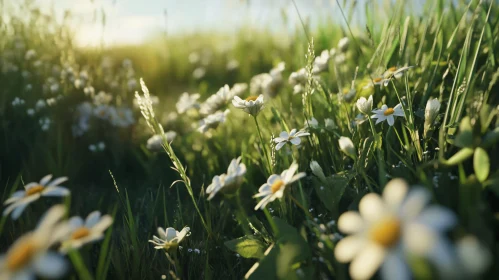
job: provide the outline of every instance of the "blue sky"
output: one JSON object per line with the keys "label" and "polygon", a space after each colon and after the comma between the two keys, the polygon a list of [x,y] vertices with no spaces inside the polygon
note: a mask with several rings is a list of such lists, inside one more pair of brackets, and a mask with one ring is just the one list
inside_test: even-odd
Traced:
{"label": "blue sky", "polygon": [[[291,0],[33,0],[36,4],[47,10],[53,8],[61,18],[65,10],[70,10],[75,17],[73,24],[76,31],[76,36],[78,44],[85,46],[99,45],[102,40],[106,45],[121,44],[132,44],[141,43],[150,36],[166,30],[170,34],[182,34],[200,31],[221,31],[229,33],[238,31],[238,27],[245,24],[255,27],[268,28],[278,31],[289,29],[299,24],[298,16]],[[335,0],[295,0],[303,18],[309,18],[313,23],[322,18],[329,17],[338,22],[343,22]],[[102,26],[101,21],[95,19],[95,14],[100,15],[102,10],[106,12],[106,26]],[[289,19],[287,25],[282,22],[282,10],[286,13]],[[377,1],[375,0],[356,0],[362,7],[366,1]],[[339,0],[340,3],[352,3],[351,0]],[[354,16],[355,21],[362,20],[363,16]],[[361,15],[364,11],[358,10],[356,14]]]}

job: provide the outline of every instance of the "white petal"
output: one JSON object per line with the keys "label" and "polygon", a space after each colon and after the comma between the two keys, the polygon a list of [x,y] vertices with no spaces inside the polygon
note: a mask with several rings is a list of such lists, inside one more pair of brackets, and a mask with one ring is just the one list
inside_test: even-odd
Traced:
{"label": "white petal", "polygon": [[281,141],[283,142],[278,143],[275,148],[276,150],[276,151],[281,149],[286,143],[286,141]]}
{"label": "white petal", "polygon": [[375,124],[381,123],[382,122],[386,120],[388,118],[386,116],[382,115],[383,116],[378,116],[378,118]]}
{"label": "white petal", "polygon": [[389,115],[388,117],[387,115],[387,121],[390,126],[393,126],[394,124],[394,119],[393,115]]}
{"label": "white petal", "polygon": [[334,254],[337,261],[343,263],[351,262],[353,258],[363,249],[367,242],[366,238],[362,236],[358,235],[351,235],[353,236],[348,236],[339,241],[334,250]]}
{"label": "white petal", "polygon": [[408,191],[409,186],[405,180],[397,178],[388,182],[384,189],[382,196],[385,202],[393,209],[397,209],[402,203]]}
{"label": "white petal", "polygon": [[84,224],[84,222],[82,218],[78,216],[76,216],[71,218],[70,218],[68,222],[71,228],[71,229],[75,230],[83,226]]}
{"label": "white petal", "polygon": [[63,187],[57,186],[52,186],[48,187],[41,192],[42,196],[66,196],[70,194],[70,191],[67,189]]}
{"label": "white petal", "polygon": [[455,252],[451,243],[444,238],[438,237],[428,257],[432,263],[434,263],[442,276],[442,278],[449,279],[455,279],[460,275],[456,275],[457,271],[455,267],[459,265],[456,258]]}
{"label": "white petal", "polygon": [[166,238],[165,240],[169,242],[170,241],[177,236],[177,231],[173,228],[169,227],[165,230],[166,234]]}
{"label": "white petal", "polygon": [[350,276],[354,279],[367,279],[371,278],[383,262],[386,253],[384,249],[380,246],[374,243],[371,243],[362,250],[359,253],[353,260],[350,266]]}
{"label": "white petal", "polygon": [[296,134],[297,130],[298,129],[292,129],[289,134],[289,137],[294,136]]}
{"label": "white petal", "polygon": [[299,137],[295,137],[291,139],[290,142],[295,145],[299,145],[301,143],[301,139]]}
{"label": "white petal", "polygon": [[[280,177],[282,176],[275,174],[273,174],[268,178],[267,183],[268,185],[272,185],[274,183],[278,180],[282,180],[284,179]],[[261,186],[259,190],[262,189],[262,188],[265,184]]]}
{"label": "white petal", "polygon": [[362,218],[357,212],[353,211],[349,211],[344,213],[339,217],[338,222],[338,227],[341,232],[346,234],[350,234],[357,233],[363,229],[364,227],[364,222]]}
{"label": "white petal", "polygon": [[34,187],[39,185],[40,184],[36,182],[32,182],[24,186],[25,190],[27,190]]}
{"label": "white petal", "polygon": [[105,215],[101,217],[101,218],[93,227],[92,231],[99,232],[104,232],[113,222],[113,218],[109,215]]}
{"label": "white petal", "polygon": [[270,193],[269,195],[263,198],[260,201],[255,207],[254,210],[262,209],[265,208],[266,205],[270,202],[271,202],[272,195]]}
{"label": "white petal", "polygon": [[[9,278],[6,279],[13,280],[35,280],[36,278],[34,273],[32,269],[30,268],[25,268],[20,271],[18,271],[13,275]],[[0,277],[1,280],[5,279]],[[0,274],[1,277],[3,275],[1,274]]]}
{"label": "white petal", "polygon": [[45,278],[60,278],[66,273],[68,266],[64,258],[60,255],[56,253],[51,252],[47,252],[47,253],[40,257],[35,260],[34,265],[35,270],[37,274]]}
{"label": "white petal", "polygon": [[164,240],[166,240],[166,232],[162,227],[158,227],[157,230],[159,237],[159,239]]}
{"label": "white petal", "polygon": [[56,186],[62,183],[67,181],[68,179],[68,177],[60,177],[53,180],[53,181],[47,184],[47,186]]}
{"label": "white petal", "polygon": [[40,182],[40,185],[44,186],[51,180],[52,176],[51,174],[45,176],[40,180],[39,184]]}
{"label": "white petal", "polygon": [[417,218],[416,221],[430,227],[435,230],[440,231],[444,231],[452,227],[457,223],[457,219],[453,212],[452,212],[446,208],[439,206],[430,206],[424,210]]}
{"label": "white petal", "polygon": [[406,219],[413,219],[417,217],[422,211],[429,201],[431,197],[430,193],[426,190],[422,188],[417,188],[411,190],[408,194],[406,199],[402,206],[401,212],[402,216]]}
{"label": "white petal", "polygon": [[301,172],[295,175],[287,182],[288,184],[296,181],[300,179],[305,177],[306,175],[306,173],[305,172]]}
{"label": "white petal", "polygon": [[178,233],[177,238],[177,242],[181,242],[184,237],[189,233],[190,229],[189,227],[185,227]]}
{"label": "white petal", "polygon": [[385,280],[410,280],[411,278],[410,270],[405,262],[403,255],[395,252],[391,252],[386,255],[385,260],[381,268],[381,278]]}
{"label": "white petal", "polygon": [[426,226],[418,223],[411,223],[405,226],[403,234],[403,241],[408,251],[413,254],[421,256],[424,256],[428,254],[436,242],[438,237],[437,233]]}
{"label": "white petal", "polygon": [[296,162],[293,162],[288,169],[283,171],[281,174],[282,180],[287,183],[290,182],[290,181],[292,177],[296,172],[297,171],[299,166],[298,165]]}
{"label": "white petal", "polygon": [[363,219],[369,222],[373,222],[378,220],[384,216],[386,209],[385,205],[384,205],[383,201],[379,195],[374,193],[369,193],[362,198],[359,204],[359,211]]}
{"label": "white petal", "polygon": [[282,131],[279,135],[280,138],[287,139],[289,138],[289,134],[285,131]]}
{"label": "white petal", "polygon": [[55,205],[50,208],[44,215],[41,219],[41,220],[37,228],[38,228],[39,231],[45,231],[48,229],[52,228],[55,224],[61,220],[64,215],[66,211],[64,206],[62,205]]}
{"label": "white petal", "polygon": [[88,215],[85,221],[85,227],[90,228],[94,226],[97,222],[99,222],[101,215],[100,211],[94,211]]}
{"label": "white petal", "polygon": [[17,201],[22,198],[25,194],[25,191],[20,190],[13,193],[10,198],[5,201],[4,204],[5,205],[16,202]]}

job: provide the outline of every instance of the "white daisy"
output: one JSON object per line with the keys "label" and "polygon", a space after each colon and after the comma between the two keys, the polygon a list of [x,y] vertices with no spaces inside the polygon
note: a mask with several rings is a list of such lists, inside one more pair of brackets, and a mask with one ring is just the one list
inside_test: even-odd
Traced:
{"label": "white daisy", "polygon": [[190,227],[184,227],[180,232],[171,227],[164,229],[159,226],[157,230],[159,237],[153,235],[153,240],[148,240],[155,245],[155,249],[169,251],[178,249],[179,244],[190,231]]}
{"label": "white daisy", "polygon": [[235,83],[230,89],[230,96],[229,94],[228,99],[231,95],[233,97],[236,96],[240,96],[248,89],[248,85],[245,83]]}
{"label": "white daisy", "polygon": [[334,254],[338,261],[344,263],[351,262],[349,270],[352,279],[369,279],[381,265],[381,279],[411,279],[409,268],[406,262],[406,257],[413,255],[427,257],[440,267],[449,267],[453,262],[452,250],[448,245],[442,233],[456,223],[456,219],[452,212],[440,206],[426,206],[431,198],[429,192],[421,188],[415,188],[409,192],[409,187],[406,182],[400,179],[394,179],[386,185],[382,197],[374,193],[369,193],[362,198],[359,204],[359,212],[349,211],[342,214],[338,221],[338,227],[343,233],[351,235],[344,238],[336,245]]}
{"label": "white daisy", "polygon": [[197,130],[202,133],[206,133],[210,128],[212,129],[216,129],[219,125],[220,123],[224,123],[227,115],[230,111],[228,109],[223,112],[219,111],[213,114],[207,116],[207,117],[200,121],[200,126]]}
{"label": "white daisy", "polygon": [[63,217],[65,213],[64,206],[58,205],[49,209],[44,216],[35,230],[20,237],[10,248],[5,255],[0,255],[0,279],[35,279],[35,274],[44,278],[61,278],[66,272],[68,267],[64,258],[59,254],[47,251],[50,247],[60,240],[54,237],[61,236],[61,231],[65,231],[65,227],[61,227],[59,222]]}
{"label": "white daisy", "polygon": [[349,43],[349,38],[347,37],[343,37],[343,38],[339,40],[337,47],[341,52],[345,52],[348,49],[349,45],[350,41]]}
{"label": "white daisy", "polygon": [[94,116],[95,116],[100,119],[104,120],[108,120],[111,115],[111,107],[107,105],[97,105],[93,110]]}
{"label": "white daisy", "polygon": [[238,157],[237,159],[233,159],[230,164],[226,173],[214,177],[211,184],[207,188],[205,193],[209,194],[208,200],[210,200],[219,192],[231,194],[235,192],[241,184],[243,180],[244,176],[246,172],[246,167],[244,163],[240,163],[242,158]]}
{"label": "white daisy", "polygon": [[325,51],[322,51],[321,55],[316,57],[313,63],[313,71],[312,69],[313,74],[318,74],[320,73],[328,70],[329,62],[330,58],[330,54],[328,50],[323,50]]}
{"label": "white daisy", "polygon": [[111,216],[107,215],[101,216],[101,213],[98,211],[94,211],[88,215],[85,221],[80,216],[75,216],[69,219],[68,223],[69,231],[65,238],[62,242],[60,249],[61,252],[66,253],[70,250],[79,248],[85,244],[97,241],[103,239],[105,230],[112,224],[113,220]]}
{"label": "white daisy", "polygon": [[282,131],[279,136],[274,139],[274,142],[277,144],[275,149],[277,150],[281,149],[288,141],[294,145],[298,145],[302,142],[301,141],[300,137],[302,137],[310,135],[311,134],[303,130],[297,131],[296,129],[292,129],[289,133],[285,131]]}
{"label": "white daisy", "polygon": [[[163,142],[163,136],[158,134],[153,136],[147,140],[146,148],[149,150],[154,151],[161,151],[163,148],[162,144]],[[165,136],[168,142],[171,142],[176,138],[177,134],[175,131],[167,131],[169,132],[165,132]]]}
{"label": "white daisy", "polygon": [[397,79],[403,76],[403,74],[409,70],[410,69],[414,67],[415,66],[405,66],[400,68],[396,67],[391,67],[384,72],[383,77],[385,80],[385,86],[386,86],[389,80],[394,77],[395,78]]}
{"label": "white daisy", "polygon": [[351,139],[347,137],[341,136],[339,139],[339,144],[340,150],[353,159],[355,159],[357,155],[356,149]]}
{"label": "white daisy", "polygon": [[373,88],[376,85],[384,85],[386,80],[381,77],[377,77],[373,79],[368,83],[368,84],[363,87],[363,89]]}
{"label": "white daisy", "polygon": [[236,93],[241,93],[238,91],[232,91],[228,85],[221,88],[214,94],[209,97],[205,102],[200,105],[200,113],[203,115],[207,115],[212,114],[221,109],[233,99]]}
{"label": "white daisy", "polygon": [[10,205],[4,210],[3,215],[6,216],[12,212],[11,216],[14,220],[18,218],[29,204],[37,200],[42,196],[54,196],[58,197],[62,196],[66,196],[70,194],[70,191],[66,188],[58,185],[68,180],[68,177],[60,177],[55,179],[51,181],[52,175],[47,175],[41,179],[40,182],[32,182],[24,186],[25,190],[22,190],[14,192],[11,197],[4,202],[4,205]]}
{"label": "white daisy", "polygon": [[110,103],[113,98],[112,94],[104,92],[105,91],[99,91],[99,93],[93,97],[93,101],[95,105],[107,105]]}
{"label": "white daisy", "polygon": [[181,114],[191,109],[199,109],[199,104],[197,100],[200,98],[200,94],[197,93],[191,94],[184,92],[179,98],[178,102],[176,104],[176,108],[178,113]]}
{"label": "white daisy", "polygon": [[364,114],[368,114],[371,113],[373,104],[373,98],[371,94],[369,97],[369,99],[364,98],[366,97],[361,97],[361,98],[357,100],[356,104],[359,111]]}
{"label": "white daisy", "polygon": [[306,128],[310,127],[315,129],[319,127],[319,123],[317,119],[313,117],[309,120],[306,120],[304,123],[304,127]]}
{"label": "white daisy", "polygon": [[109,108],[109,120],[111,124],[112,125],[116,127],[126,128],[134,124],[135,120],[133,115],[133,111],[129,108],[125,107],[119,107],[117,108],[113,106]]}
{"label": "white daisy", "polygon": [[242,99],[238,96],[234,96],[232,103],[236,108],[241,109],[245,112],[251,115],[256,117],[261,110],[263,110],[264,106],[264,99],[263,95],[258,95],[260,96],[250,96],[244,100]]}
{"label": "white daisy", "polygon": [[293,72],[291,73],[288,79],[289,84],[292,85],[302,85],[306,83],[307,79],[307,73],[305,68],[302,68],[295,72]]}
{"label": "white daisy", "polygon": [[377,124],[386,120],[390,126],[394,125],[395,120],[394,116],[405,117],[403,109],[401,104],[397,104],[394,108],[390,108],[386,105],[382,105],[381,109],[371,111],[376,114],[371,116],[372,118],[377,119],[376,124]]}
{"label": "white daisy", "polygon": [[305,172],[302,172],[295,174],[298,168],[298,163],[297,165],[294,161],[289,168],[285,170],[279,175],[273,174],[268,178],[267,183],[263,184],[259,189],[259,193],[252,197],[263,197],[260,201],[255,207],[255,210],[259,209],[263,209],[268,203],[273,201],[277,198],[280,199],[283,197],[286,186],[306,176]]}

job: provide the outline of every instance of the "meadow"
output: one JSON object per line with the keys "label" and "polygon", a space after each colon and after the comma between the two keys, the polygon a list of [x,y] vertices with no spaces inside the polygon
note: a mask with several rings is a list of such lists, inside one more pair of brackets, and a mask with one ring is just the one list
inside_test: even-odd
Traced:
{"label": "meadow", "polygon": [[499,139],[499,6],[497,1],[427,1],[416,15],[413,0],[366,2],[365,25],[350,24],[356,1],[337,1],[342,18],[323,18],[315,25],[304,19],[291,33],[242,27],[236,36],[222,33],[162,34],[141,45],[83,48],[75,45],[70,13],[61,21],[39,9],[32,1],[19,2],[19,8],[3,12],[0,24],[0,196],[3,202],[0,223],[0,279],[273,279],[495,279],[499,273]]}

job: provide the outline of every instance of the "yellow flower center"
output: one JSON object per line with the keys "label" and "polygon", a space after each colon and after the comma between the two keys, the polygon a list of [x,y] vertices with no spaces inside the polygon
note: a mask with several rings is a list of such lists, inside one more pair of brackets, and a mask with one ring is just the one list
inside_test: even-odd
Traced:
{"label": "yellow flower center", "polygon": [[397,67],[392,67],[387,70],[390,72],[395,72],[397,69]]}
{"label": "yellow flower center", "polygon": [[277,180],[271,185],[271,189],[272,193],[276,193],[284,184],[284,183],[281,179]]}
{"label": "yellow flower center", "polygon": [[38,186],[35,186],[27,190],[26,189],[25,196],[25,197],[29,196],[42,192],[44,190],[44,186],[40,185],[36,185]]}
{"label": "yellow flower center", "polygon": [[391,247],[396,244],[399,240],[401,235],[401,228],[400,221],[394,217],[390,217],[382,220],[376,224],[370,229],[369,234],[370,239],[386,248]]}
{"label": "yellow flower center", "polygon": [[376,83],[380,82],[382,79],[383,78],[377,77],[379,78],[375,78],[372,80]]}
{"label": "yellow flower center", "polygon": [[80,227],[72,233],[71,238],[71,239],[75,240],[83,238],[89,235],[90,234],[90,230],[88,228],[84,227]]}
{"label": "yellow flower center", "polygon": [[258,96],[250,96],[245,99],[247,101],[256,101],[258,98]]}
{"label": "yellow flower center", "polygon": [[393,114],[394,113],[394,109],[393,108],[389,108],[384,111],[384,116],[388,116]]}
{"label": "yellow flower center", "polygon": [[7,255],[6,265],[9,271],[16,271],[22,268],[30,262],[33,258],[37,251],[37,245],[32,239],[28,239],[28,240],[14,247],[12,251]]}

